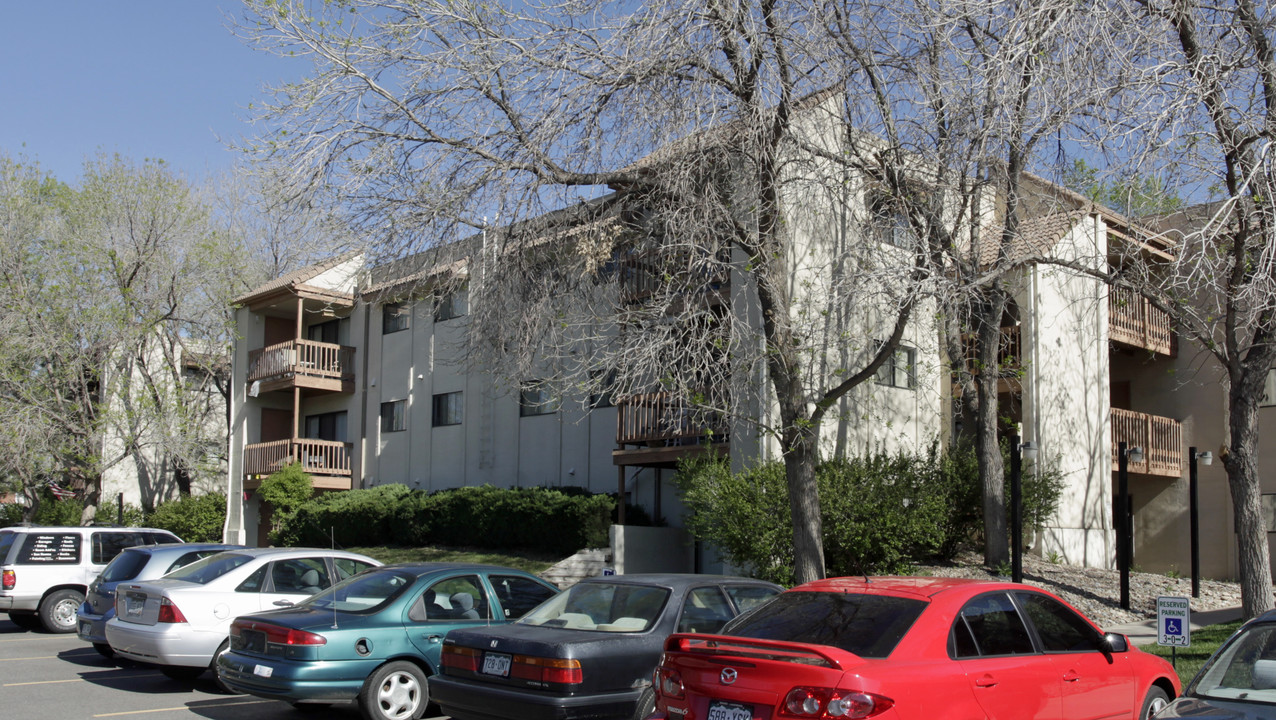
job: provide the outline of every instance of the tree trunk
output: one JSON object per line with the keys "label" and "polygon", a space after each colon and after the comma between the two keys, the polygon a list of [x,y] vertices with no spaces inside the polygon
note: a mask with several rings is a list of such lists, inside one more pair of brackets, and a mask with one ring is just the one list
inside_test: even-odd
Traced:
{"label": "tree trunk", "polygon": [[996,297],[987,299],[980,307],[977,322],[977,363],[976,450],[982,489],[982,505],[985,534],[985,564],[991,568],[1003,567],[1010,559],[1007,536],[1006,509],[1004,494],[1004,471],[998,433],[999,410],[998,395],[1000,368],[998,360],[1000,345],[1000,325],[1006,302],[1004,294],[996,293]]}
{"label": "tree trunk", "polygon": [[817,447],[818,427],[804,426],[797,427],[786,422],[786,428],[794,428],[786,434],[784,457],[787,484],[793,528],[795,579],[798,584],[824,578],[826,574],[822,540],[822,523],[816,476]]}
{"label": "tree trunk", "polygon": [[1266,524],[1261,503],[1261,487],[1257,454],[1258,428],[1257,397],[1246,397],[1239,383],[1233,383],[1230,398],[1229,418],[1231,435],[1229,450],[1224,459],[1234,508],[1235,524],[1244,618],[1252,618],[1274,608],[1273,592]]}

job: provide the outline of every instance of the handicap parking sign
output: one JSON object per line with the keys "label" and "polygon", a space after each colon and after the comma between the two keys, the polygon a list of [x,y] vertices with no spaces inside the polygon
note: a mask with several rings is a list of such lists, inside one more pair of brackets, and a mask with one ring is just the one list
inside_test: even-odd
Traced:
{"label": "handicap parking sign", "polygon": [[1190,603],[1187,597],[1164,597],[1157,598],[1158,630],[1158,644],[1179,647],[1190,647]]}

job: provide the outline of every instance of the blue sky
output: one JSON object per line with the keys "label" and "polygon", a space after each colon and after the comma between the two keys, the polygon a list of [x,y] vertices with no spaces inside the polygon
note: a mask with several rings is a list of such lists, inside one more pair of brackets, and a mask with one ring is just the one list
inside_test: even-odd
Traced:
{"label": "blue sky", "polygon": [[306,69],[305,61],[288,61],[251,49],[230,33],[224,14],[240,12],[235,0],[15,0],[5,3],[0,34],[0,152],[40,162],[41,167],[63,181],[77,183],[84,159],[100,151],[119,153],[133,159],[159,158],[194,180],[230,167],[236,159],[223,140],[256,133],[248,122],[249,104],[264,97],[262,85],[301,75]]}

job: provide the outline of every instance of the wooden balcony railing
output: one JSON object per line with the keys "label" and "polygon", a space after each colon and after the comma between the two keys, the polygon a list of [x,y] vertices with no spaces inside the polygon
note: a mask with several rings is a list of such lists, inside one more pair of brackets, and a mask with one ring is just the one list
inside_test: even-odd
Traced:
{"label": "wooden balcony railing", "polygon": [[645,445],[649,447],[680,445],[695,445],[706,441],[716,443],[727,442],[729,438],[727,425],[717,413],[697,408],[667,392],[659,392],[634,395],[617,402],[617,445]]}
{"label": "wooden balcony railing", "polygon": [[[1000,341],[997,355],[1000,373],[1017,370],[1022,367],[1021,331],[1019,326],[1002,326],[1000,330]],[[977,356],[977,339],[974,333],[963,335],[964,350],[967,364],[971,369],[972,374],[981,374],[974,367],[974,361]]]}
{"label": "wooden balcony railing", "polygon": [[353,445],[347,443],[314,439],[299,439],[295,440],[281,440],[244,446],[244,475],[270,475],[291,462],[300,462],[305,470],[312,475],[337,476],[351,476],[350,452]]}
{"label": "wooden balcony railing", "polygon": [[1125,441],[1127,449],[1137,447],[1143,448],[1144,460],[1139,463],[1128,463],[1128,472],[1170,477],[1181,477],[1184,453],[1181,423],[1173,419],[1111,407],[1111,431],[1112,471],[1119,470],[1119,443]]}
{"label": "wooden balcony railing", "polygon": [[298,376],[347,380],[353,378],[353,365],[354,347],[297,339],[254,350],[249,353],[248,382]]}
{"label": "wooden balcony railing", "polygon": [[1112,341],[1166,355],[1173,355],[1173,336],[1169,316],[1153,306],[1146,299],[1129,289],[1112,287],[1109,291],[1109,336]]}
{"label": "wooden balcony railing", "polygon": [[729,285],[730,275],[726,257],[721,253],[715,257],[703,252],[680,248],[675,250],[665,249],[648,250],[631,254],[621,260],[619,268],[621,302],[626,305],[638,304],[658,295],[672,285],[681,294],[696,293],[719,293]]}

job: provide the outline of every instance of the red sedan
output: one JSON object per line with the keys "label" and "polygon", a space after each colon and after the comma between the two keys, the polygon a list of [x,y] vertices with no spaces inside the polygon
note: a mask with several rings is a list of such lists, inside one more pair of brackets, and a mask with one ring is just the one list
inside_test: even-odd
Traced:
{"label": "red sedan", "polygon": [[726,626],[721,635],[677,634],[670,637],[655,679],[658,720],[843,720],[859,718],[934,720],[943,718],[1048,719],[1150,718],[1181,692],[1176,673],[1166,661],[1132,647],[1122,634],[1106,634],[1066,603],[1046,591],[1019,584],[944,578],[861,577],[828,579],[797,586]]}

